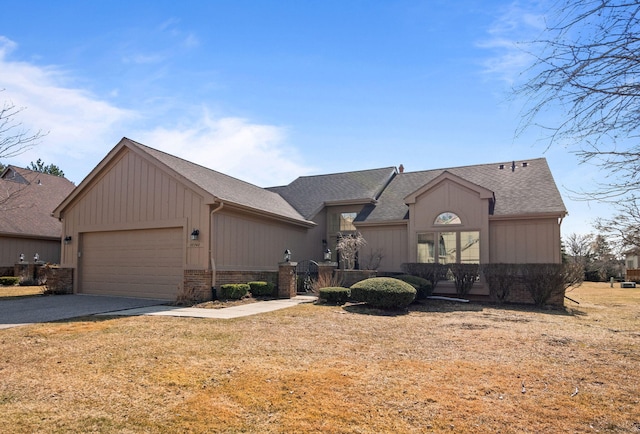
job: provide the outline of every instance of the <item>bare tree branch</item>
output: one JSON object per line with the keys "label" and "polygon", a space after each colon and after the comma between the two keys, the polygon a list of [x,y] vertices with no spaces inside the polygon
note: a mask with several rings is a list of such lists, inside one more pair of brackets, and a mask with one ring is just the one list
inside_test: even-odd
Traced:
{"label": "bare tree branch", "polygon": [[[515,95],[525,97],[526,103],[518,133],[536,126],[546,132],[544,139],[548,146],[560,144],[574,150],[580,162],[594,164],[606,173],[606,178],[595,192],[588,192],[588,198],[607,199],[627,195],[640,186],[640,63],[640,1],[602,0],[560,0],[557,5],[557,13],[551,16],[542,38],[528,43],[527,51],[535,55],[536,61],[524,75],[531,77],[515,89]],[[559,109],[564,111],[560,117],[550,120],[541,120],[546,114]]]}

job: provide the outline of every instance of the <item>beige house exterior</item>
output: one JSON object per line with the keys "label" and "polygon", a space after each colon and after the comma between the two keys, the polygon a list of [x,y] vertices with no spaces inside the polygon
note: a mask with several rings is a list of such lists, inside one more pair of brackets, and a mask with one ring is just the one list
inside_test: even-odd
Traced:
{"label": "beige house exterior", "polygon": [[52,211],[76,187],[65,178],[20,168],[10,165],[0,172],[0,275],[13,275],[15,264],[19,262],[20,254],[24,255],[24,262],[33,262],[36,255],[41,262],[60,263],[62,223],[52,216]]}
{"label": "beige house exterior", "polygon": [[[182,291],[196,291],[206,297],[214,286],[233,281],[244,282],[269,276],[276,271],[286,249],[293,252],[293,261],[311,260],[322,261],[324,252],[328,247],[337,261],[335,247],[338,235],[359,230],[368,242],[359,255],[359,266],[363,268],[375,262],[381,274],[399,273],[404,262],[560,262],[560,224],[566,211],[545,159],[507,164],[491,164],[405,173],[393,167],[298,178],[288,185],[264,189],[124,138],[53,212],[62,223],[62,237],[72,241],[62,245],[61,264],[74,269],[74,292],[153,298],[174,299]],[[480,281],[473,290],[477,294],[488,293]]]}

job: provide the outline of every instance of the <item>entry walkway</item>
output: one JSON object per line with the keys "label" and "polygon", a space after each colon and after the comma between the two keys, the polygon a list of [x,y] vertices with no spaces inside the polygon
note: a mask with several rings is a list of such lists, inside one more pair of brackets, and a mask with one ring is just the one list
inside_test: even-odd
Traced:
{"label": "entry walkway", "polygon": [[289,299],[280,299],[250,303],[231,307],[214,309],[187,307],[181,307],[161,305],[122,310],[97,314],[103,316],[128,316],[149,315],[222,319],[229,319],[247,316],[274,311],[298,305],[304,303],[311,303],[318,299],[314,296],[300,295]]}

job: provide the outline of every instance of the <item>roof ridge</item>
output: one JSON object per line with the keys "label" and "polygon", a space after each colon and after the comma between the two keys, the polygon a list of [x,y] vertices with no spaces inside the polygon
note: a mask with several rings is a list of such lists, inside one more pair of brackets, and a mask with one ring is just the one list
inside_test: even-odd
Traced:
{"label": "roof ridge", "polygon": [[390,166],[386,167],[382,167],[369,169],[364,169],[351,171],[347,171],[331,173],[326,174],[308,175],[299,176],[297,179],[304,178],[323,177],[339,175],[365,172],[369,172],[381,170],[386,170],[391,169],[395,170],[398,169],[394,166]]}
{"label": "roof ridge", "polygon": [[462,169],[474,167],[492,166],[497,165],[506,164],[510,164],[513,162],[528,162],[544,160],[546,161],[546,157],[538,157],[530,159],[518,159],[507,161],[501,161],[488,163],[472,164],[457,166],[444,167],[438,168],[421,170],[417,171],[410,171],[408,172],[405,170],[404,174],[422,173],[438,171],[448,171],[454,169]]}

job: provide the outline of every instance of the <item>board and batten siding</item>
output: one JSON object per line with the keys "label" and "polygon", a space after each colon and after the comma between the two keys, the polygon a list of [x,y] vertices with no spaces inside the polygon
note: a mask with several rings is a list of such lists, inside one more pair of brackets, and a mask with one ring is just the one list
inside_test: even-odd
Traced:
{"label": "board and batten siding", "polygon": [[544,219],[494,220],[490,221],[490,263],[561,263],[561,244],[560,225],[556,217]]}
{"label": "board and batten siding", "polygon": [[408,261],[408,248],[407,225],[402,223],[402,225],[384,226],[375,227],[369,226],[360,228],[360,232],[367,243],[359,252],[359,263],[361,267],[366,267],[370,261],[372,254],[379,253],[383,256],[377,270],[383,272],[400,272],[402,264]]}
{"label": "board and batten siding", "polygon": [[309,244],[305,242],[307,235],[307,229],[297,227],[274,220],[260,219],[239,213],[224,210],[218,213],[213,214],[213,235],[212,244],[214,250],[213,254],[216,269],[221,271],[226,270],[277,270],[279,262],[283,262],[283,254],[286,249],[292,251],[292,261],[296,262],[310,258],[312,254]]}
{"label": "board and batten siding", "polygon": [[0,267],[13,267],[19,260],[19,256],[22,252],[25,256],[25,262],[33,262],[33,256],[37,253],[42,261],[50,263],[60,263],[60,247],[61,243],[59,239],[53,240],[46,240],[33,238],[4,236],[0,236]]}
{"label": "board and batten siding", "polygon": [[[129,230],[181,226],[184,232],[184,242],[187,247],[191,229],[199,228],[201,238],[208,236],[208,207],[204,205],[204,199],[178,179],[169,175],[165,170],[152,164],[144,157],[124,148],[91,181],[65,210],[63,217],[63,236],[71,235],[76,241],[80,233],[99,231]],[[208,261],[207,248],[187,248],[184,263],[193,268],[206,268]],[[78,242],[63,245],[62,260],[64,265],[76,265],[78,250]]]}

